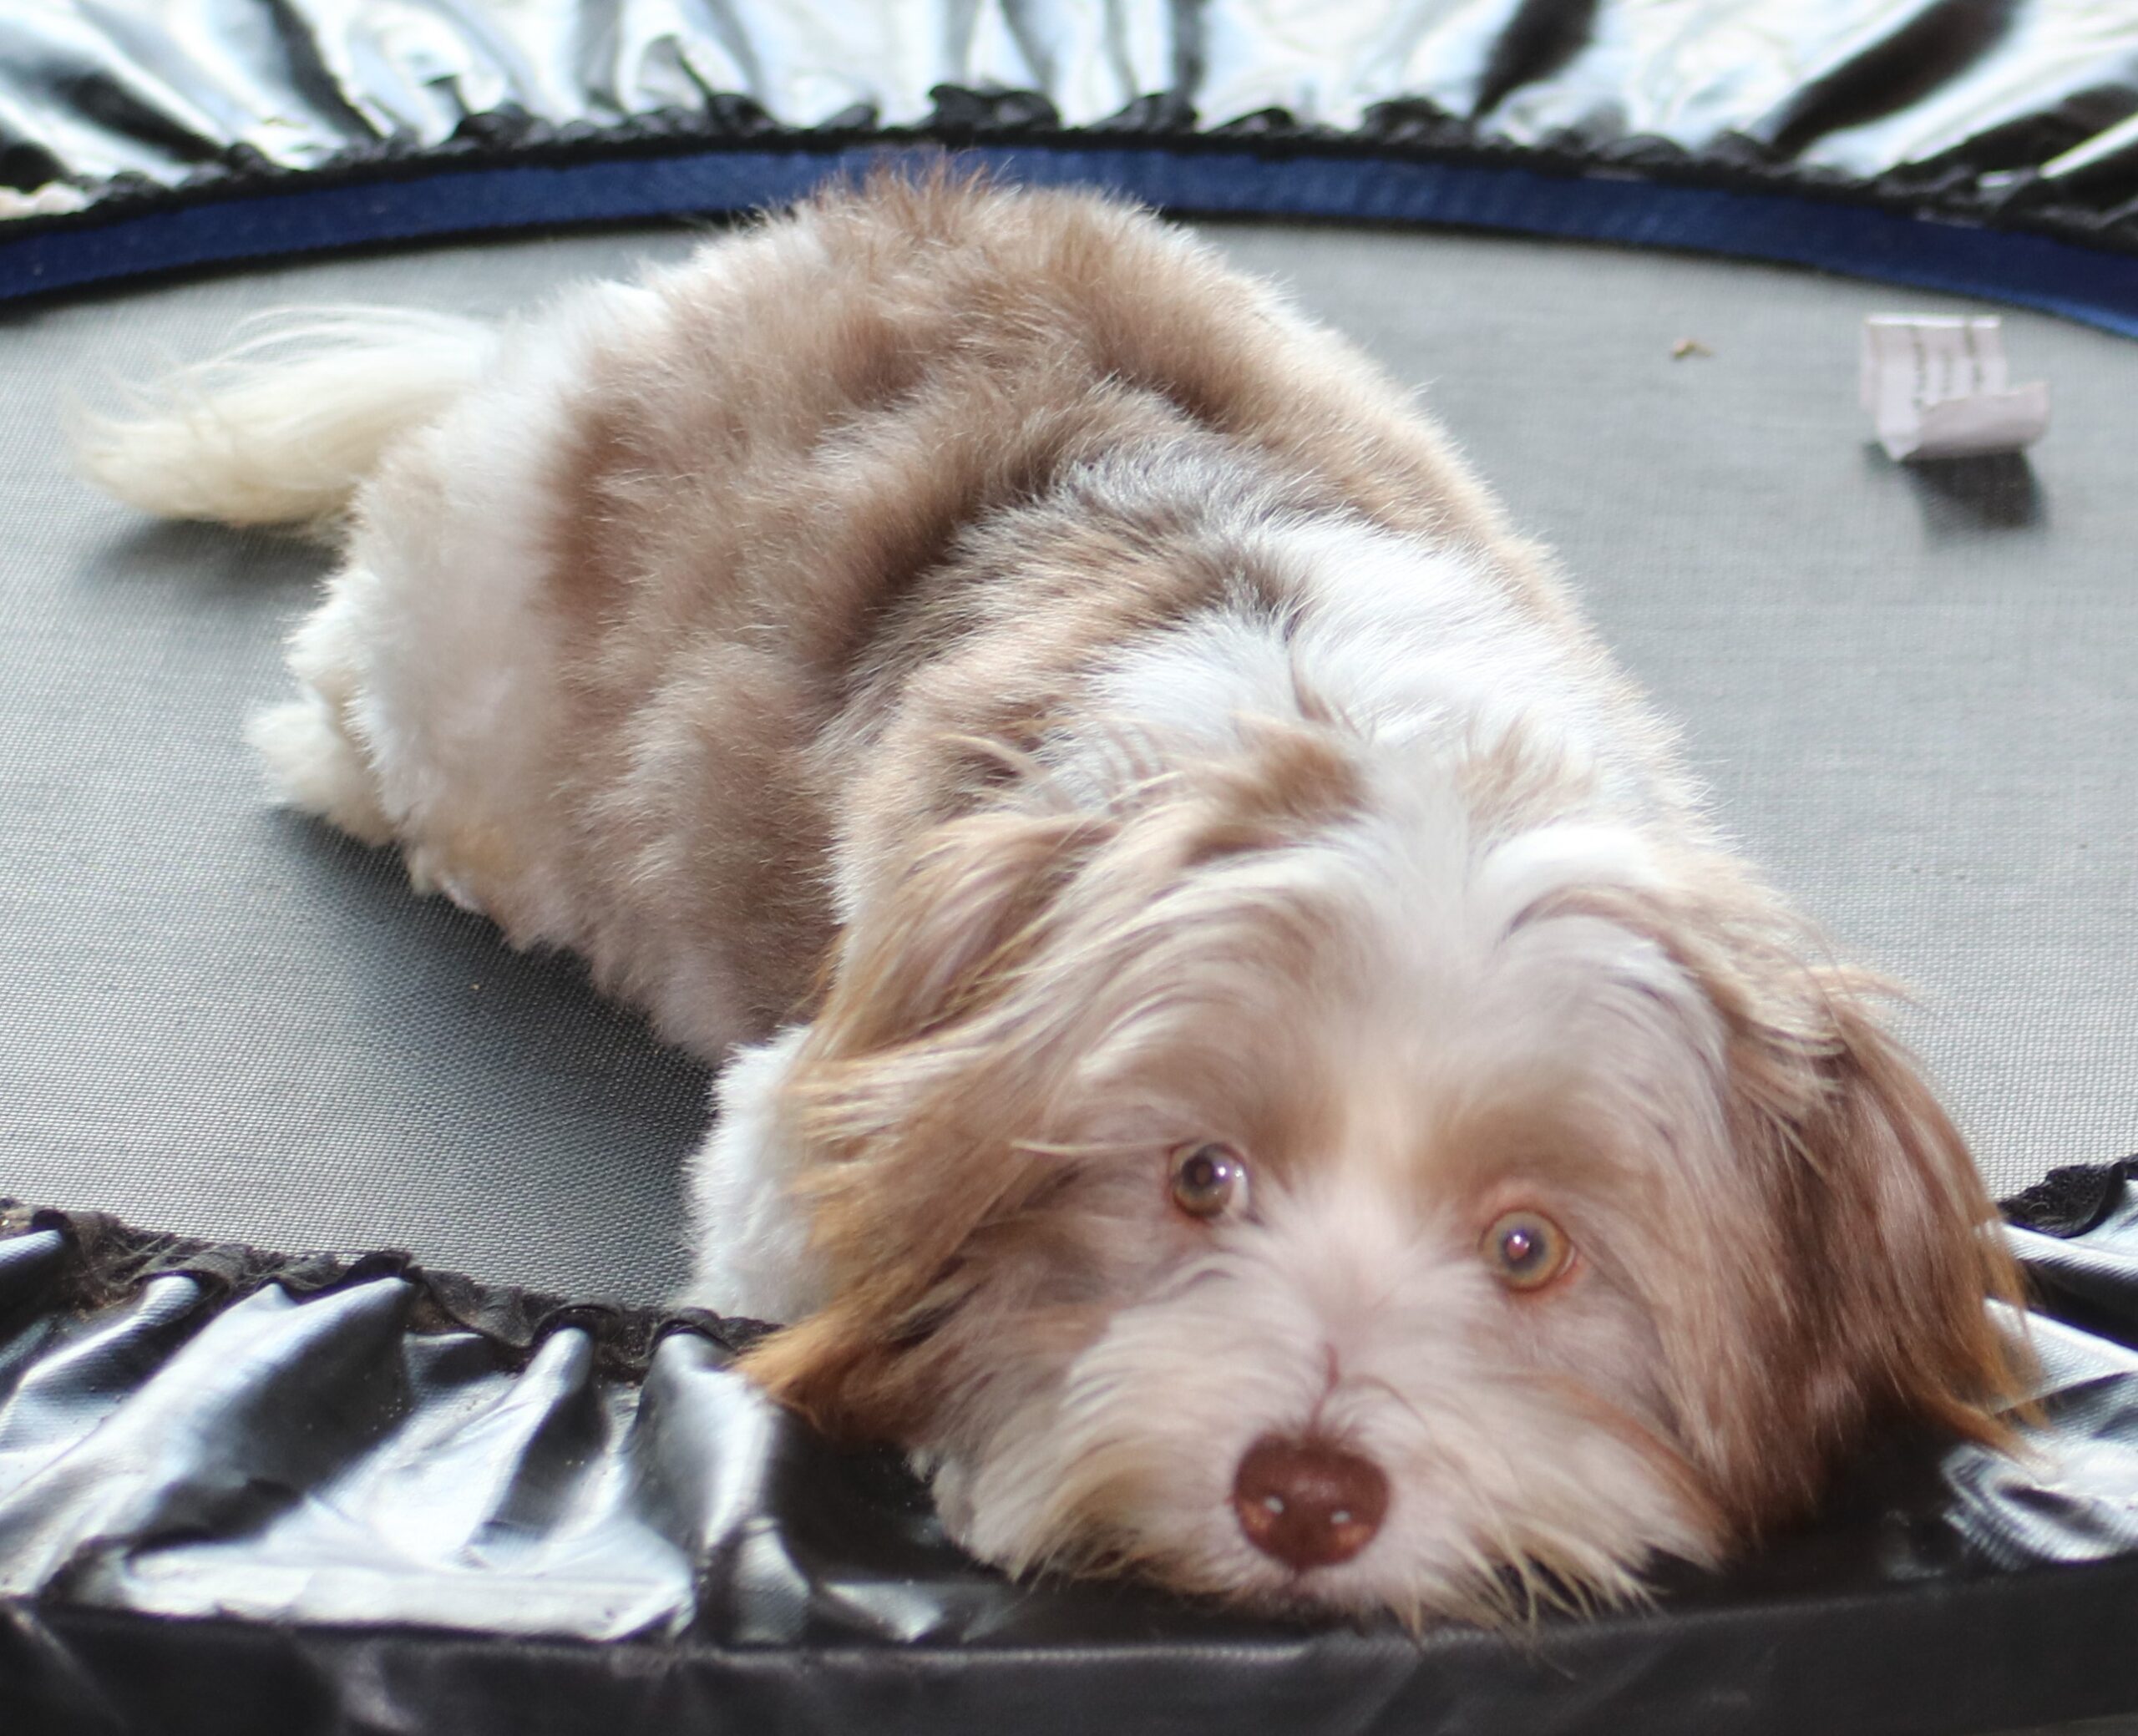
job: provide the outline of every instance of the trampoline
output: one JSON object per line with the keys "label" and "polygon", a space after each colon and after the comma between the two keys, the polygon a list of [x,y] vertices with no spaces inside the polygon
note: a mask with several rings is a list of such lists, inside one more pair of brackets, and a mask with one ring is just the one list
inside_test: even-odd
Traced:
{"label": "trampoline", "polygon": [[[26,190],[0,233],[8,630],[0,637],[0,1192],[24,1203],[0,1218],[0,1693],[51,1729],[980,1728],[1195,1728],[1854,1732],[2138,1728],[2137,1202],[2114,1162],[2138,1146],[2138,504],[2129,424],[2136,402],[2138,17],[2104,7],[1837,7],[1753,43],[1743,7],[1690,8],[1666,42],[1647,8],[1356,8],[1325,42],[1274,5],[1052,12],[1006,4],[876,43],[783,33],[773,12],[658,28],[636,8],[440,9],[397,34],[259,10],[47,6],[0,25],[0,167]],[[1851,1479],[1826,1521],[1722,1578],[1666,1584],[1655,1609],[1511,1637],[1270,1627],[1119,1587],[1006,1584],[956,1557],[898,1465],[834,1450],[751,1405],[721,1366],[750,1326],[659,1313],[684,1271],[677,1175],[705,1121],[707,1075],[593,995],[570,960],[509,953],[484,923],[409,891],[398,863],[266,806],[239,726],[279,686],[280,642],[328,559],[294,539],[142,522],[71,479],[53,427],[57,396],[208,351],[257,309],[367,300],[499,313],[695,246],[706,226],[873,154],[928,144],[976,150],[1011,176],[1116,185],[1158,201],[1417,386],[1527,531],[1555,545],[1609,641],[1677,720],[1729,830],[1852,951],[1913,987],[1907,1029],[1970,1136],[2044,1298],[2058,1457],[2019,1470],[1912,1441]],[[2016,375],[2050,383],[2051,430],[2027,455],[1900,466],[1877,451],[1854,393],[1860,321],[1892,309],[2001,313]],[[1711,49],[1739,74],[1661,85]]]}

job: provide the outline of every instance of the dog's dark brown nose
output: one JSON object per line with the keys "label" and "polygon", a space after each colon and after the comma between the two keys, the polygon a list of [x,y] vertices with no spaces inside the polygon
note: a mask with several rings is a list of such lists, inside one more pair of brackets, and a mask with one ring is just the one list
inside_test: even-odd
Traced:
{"label": "dog's dark brown nose", "polygon": [[1355,1556],[1376,1535],[1386,1514],[1388,1497],[1387,1477],[1373,1462],[1320,1439],[1289,1440],[1266,1435],[1249,1449],[1237,1469],[1233,1499],[1239,1524],[1253,1546],[1295,1571],[1339,1564]]}

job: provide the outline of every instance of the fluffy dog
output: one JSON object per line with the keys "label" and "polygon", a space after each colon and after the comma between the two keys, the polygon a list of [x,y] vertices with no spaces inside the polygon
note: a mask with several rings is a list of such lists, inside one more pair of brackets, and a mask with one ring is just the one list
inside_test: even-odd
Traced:
{"label": "fluffy dog", "polygon": [[1911,1420],[1994,1440],[2016,1360],[1983,1305],[2014,1288],[1964,1144],[1846,973],[1715,834],[1662,727],[1446,443],[1357,352],[1151,217],[1101,200],[936,179],[835,191],[631,285],[592,286],[505,330],[417,314],[347,314],[296,357],[241,356],[82,440],[94,476],[150,510],[246,523],[347,513],[343,562],[291,651],[299,692],[252,731],[282,799],[405,856],[412,878],[492,918],[515,944],[570,948],[671,1040],[725,1065],[712,1134],[692,1167],[700,1304],[785,1322],[743,1364],[768,1392],[833,1430],[910,1450],[964,1546],[1004,1568],[1126,1569],[1252,1605],[1435,1617],[1628,1596],[1659,1553],[1710,1562],[1804,1511],[1870,1427]]}

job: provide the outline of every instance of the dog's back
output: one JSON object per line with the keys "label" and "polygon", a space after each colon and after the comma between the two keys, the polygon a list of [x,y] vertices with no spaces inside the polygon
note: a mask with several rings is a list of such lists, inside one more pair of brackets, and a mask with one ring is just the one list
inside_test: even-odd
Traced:
{"label": "dog's back", "polygon": [[[953,558],[975,529],[1107,454],[1218,444],[1283,480],[1293,499],[1463,549],[1522,607],[1573,640],[1582,633],[1552,581],[1439,438],[1362,357],[1190,239],[1129,208],[1092,195],[1008,190],[941,175],[832,192],[633,286],[595,285],[501,331],[444,316],[349,310],[286,325],[220,363],[180,377],[163,404],[85,424],[77,444],[92,478],[147,509],[246,524],[350,514],[345,568],[292,648],[301,696],[256,719],[252,732],[282,797],[372,842],[398,841],[417,882],[490,914],[514,939],[580,950],[605,987],[651,1009],[666,1032],[710,1056],[765,1029],[805,998],[838,915],[834,882],[852,882],[948,798],[932,755],[848,812],[856,752],[880,735],[891,691],[983,620],[998,630],[987,672],[958,676],[970,701],[920,704],[907,732],[988,732],[1057,703],[1095,634],[1200,606],[1224,575],[1183,569],[1178,559],[1079,532],[1056,552],[1073,595]],[[1208,503],[1156,503],[1159,519]]]}

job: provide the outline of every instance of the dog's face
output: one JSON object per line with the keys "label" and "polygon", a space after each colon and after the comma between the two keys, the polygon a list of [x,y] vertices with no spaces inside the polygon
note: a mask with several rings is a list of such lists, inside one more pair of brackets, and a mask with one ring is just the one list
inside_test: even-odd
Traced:
{"label": "dog's face", "polygon": [[1715,858],[1669,858],[1624,828],[1531,818],[1581,804],[1511,747],[1480,777],[1366,757],[1333,731],[1302,725],[1249,732],[1236,757],[1168,779],[1101,814],[994,810],[940,828],[899,888],[855,927],[785,1107],[813,1153],[812,1209],[833,1292],[826,1308],[762,1345],[750,1366],[773,1390],[827,1423],[918,1449],[960,1540],[1006,1566],[1132,1567],[1177,1587],[1259,1605],[1492,1617],[1547,1600],[1623,1597],[1655,1551],[1706,1561],[1805,1506],[1868,1417],[1900,1412],[1979,1432],[2010,1374],[1981,1298],[2005,1284],[1968,1156],[1933,1101],[1844,990],[1780,948],[1769,907]]}

